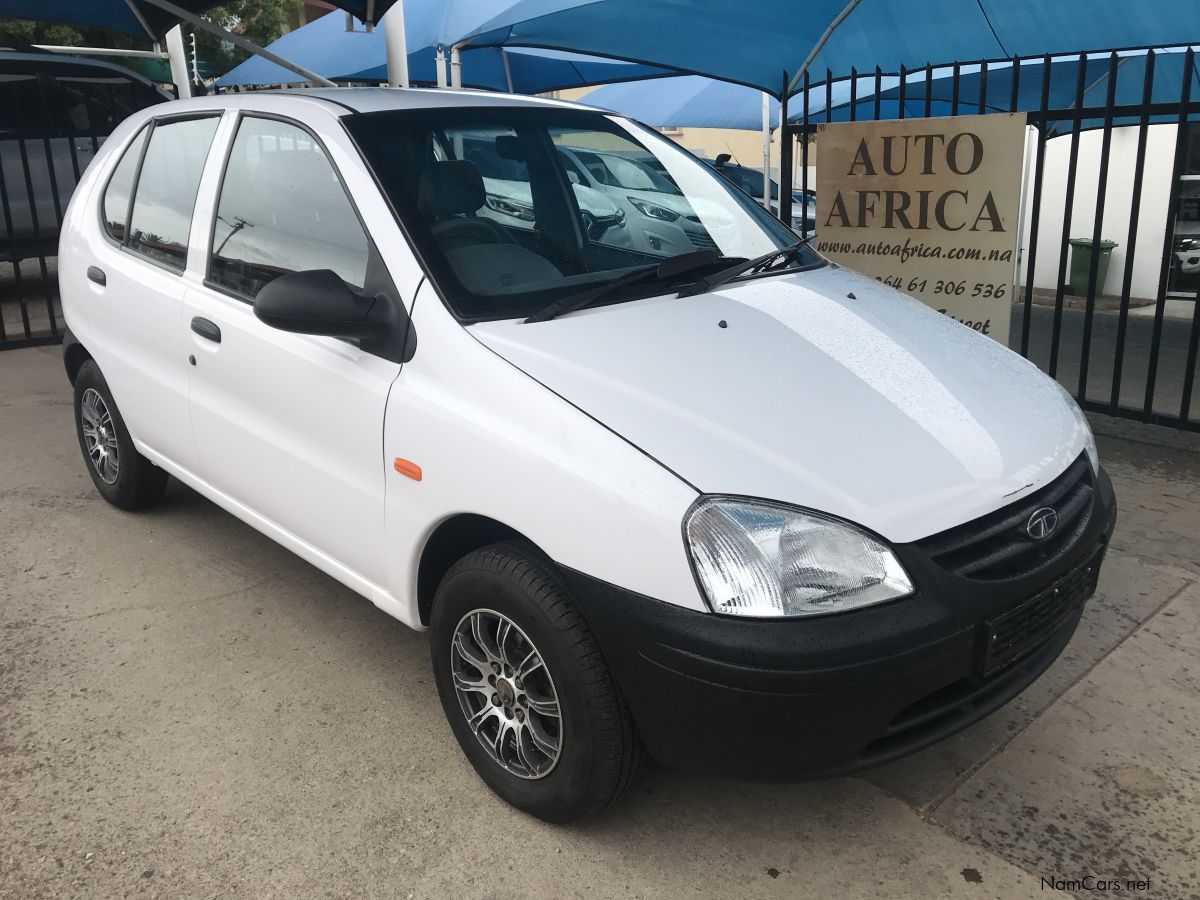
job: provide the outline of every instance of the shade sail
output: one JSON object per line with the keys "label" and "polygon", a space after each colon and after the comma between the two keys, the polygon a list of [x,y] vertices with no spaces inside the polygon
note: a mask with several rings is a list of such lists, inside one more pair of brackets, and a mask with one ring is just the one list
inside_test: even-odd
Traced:
{"label": "shade sail", "polygon": [[[1053,57],[1048,68],[1042,59],[1022,60],[1017,70],[1009,60],[988,65],[985,79],[981,65],[960,66],[955,107],[954,66],[944,66],[907,73],[903,95],[903,118],[916,118],[980,112],[1029,111],[1040,109],[1044,85],[1049,109],[1064,110],[1074,105],[1080,81],[1080,57]],[[652,126],[706,127],[756,129],[761,128],[761,93],[756,90],[696,76],[685,76],[607,86],[587,94],[583,102],[622,113]],[[901,114],[900,78],[896,75],[870,75],[811,86],[806,97],[809,123],[899,118]],[[1136,105],[1142,101],[1148,59],[1145,51],[1126,51],[1116,55],[1115,104]],[[1170,103],[1179,101],[1184,54],[1181,48],[1156,50],[1151,95],[1153,103]],[[1083,107],[1102,106],[1106,100],[1112,67],[1111,54],[1089,54],[1082,63]],[[789,121],[796,123],[804,121],[804,94],[791,98]],[[1200,67],[1194,70],[1191,97],[1200,97]],[[1070,121],[1051,122],[1051,134],[1070,129]],[[1083,128],[1100,127],[1103,121],[1083,120]],[[1177,114],[1151,118],[1151,122],[1173,120]],[[778,125],[777,103],[773,108],[772,128]],[[1135,120],[1117,117],[1114,121],[1118,126]]]}
{"label": "shade sail", "polygon": [[[761,92],[746,86],[717,81],[699,76],[680,76],[605,86],[589,93],[581,102],[624,114],[654,127],[668,126],[757,130],[762,128]],[[779,102],[771,99],[771,128],[777,127],[779,119]]]}
{"label": "shade sail", "polygon": [[[847,0],[756,0],[752,3],[723,0],[520,0],[478,29],[472,40],[477,46],[523,46],[553,48],[637,61],[757,87],[781,96],[784,71],[795,73],[830,23],[845,8]],[[1171,45],[1200,41],[1200,3],[1175,0],[1139,0],[1135,7],[1106,0],[862,0],[831,36],[812,64],[813,72],[845,74],[852,69],[893,71],[947,62]]]}
{"label": "shade sail", "polygon": [[[505,91],[511,76],[513,91],[532,93],[662,74],[662,69],[556,51],[484,48],[462,53],[462,85]],[[367,32],[360,22],[349,32],[343,15],[329,14],[277,39],[267,49],[333,81],[382,82],[388,80],[383,30]],[[438,0],[409,0],[405,6],[410,81],[417,83],[436,84],[436,44],[450,46],[465,28],[462,23],[473,6],[480,20],[495,10],[495,1],[485,4],[466,2],[445,3]],[[299,77],[264,58],[254,55],[217,80],[219,86],[292,83]]]}
{"label": "shade sail", "polygon": [[[179,21],[175,16],[148,3],[133,0],[132,5],[124,0],[4,0],[0,13],[6,16],[100,28],[137,36],[144,36],[148,31],[159,38]],[[329,0],[332,4],[363,19],[369,16],[376,22],[396,0]],[[220,0],[171,0],[174,4],[192,13],[201,13],[217,4]]]}

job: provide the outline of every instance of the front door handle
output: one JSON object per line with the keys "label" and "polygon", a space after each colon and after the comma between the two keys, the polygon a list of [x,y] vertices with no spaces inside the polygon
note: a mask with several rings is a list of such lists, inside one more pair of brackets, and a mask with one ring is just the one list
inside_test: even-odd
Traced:
{"label": "front door handle", "polygon": [[89,266],[87,270],[87,276],[89,280],[101,286],[106,286],[106,274],[103,270],[96,266]]}
{"label": "front door handle", "polygon": [[214,322],[202,317],[194,317],[191,321],[190,326],[192,331],[198,335],[206,339],[217,343],[221,343],[221,330]]}

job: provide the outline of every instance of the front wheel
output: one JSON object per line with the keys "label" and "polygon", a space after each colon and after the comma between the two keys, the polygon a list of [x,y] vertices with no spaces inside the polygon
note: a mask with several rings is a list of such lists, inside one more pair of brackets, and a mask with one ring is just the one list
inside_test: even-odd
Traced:
{"label": "front wheel", "polygon": [[432,615],[432,653],[435,679],[445,714],[464,753],[486,783],[511,805],[550,822],[566,822],[600,812],[625,791],[640,768],[642,752],[627,708],[592,635],[558,572],[550,562],[518,544],[496,544],[469,554],[452,567],[437,590]]}

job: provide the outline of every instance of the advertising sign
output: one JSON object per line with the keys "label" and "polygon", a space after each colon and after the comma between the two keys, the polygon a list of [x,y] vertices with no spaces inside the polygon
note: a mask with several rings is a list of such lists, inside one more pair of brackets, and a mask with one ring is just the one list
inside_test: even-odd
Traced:
{"label": "advertising sign", "polygon": [[1024,114],[997,114],[946,118],[824,124],[818,127],[817,204],[816,249],[836,262],[879,279],[1000,342],[1007,343],[1018,227],[1026,121]]}

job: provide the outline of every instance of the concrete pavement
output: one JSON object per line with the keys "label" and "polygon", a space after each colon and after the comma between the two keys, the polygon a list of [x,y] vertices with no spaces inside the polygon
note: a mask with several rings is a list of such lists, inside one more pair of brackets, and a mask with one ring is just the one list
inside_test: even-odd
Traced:
{"label": "concrete pavement", "polygon": [[[369,604],[189,490],[174,483],[161,506],[133,516],[108,507],[91,487],[74,438],[69,391],[56,348],[0,352],[0,757],[0,898],[73,897],[956,897],[1109,896],[1084,879],[1121,879],[1122,895],[1173,898],[1200,897],[1200,553],[1200,451],[1187,443],[1173,450],[1101,435],[1101,452],[1117,486],[1122,516],[1100,586],[1074,642],[1055,666],[1013,704],[948,742],[865,776],[800,785],[747,785],[651,770],[621,806],[590,824],[556,829],[514,812],[485,790],[452,742],[429,674],[426,639],[389,619]],[[1131,878],[1151,882],[1143,891],[1126,889]]]}

